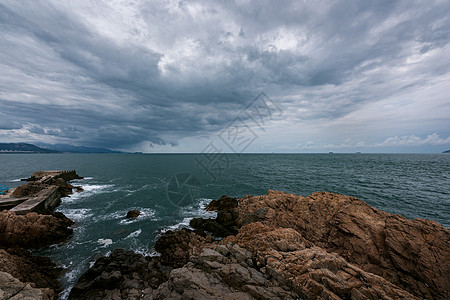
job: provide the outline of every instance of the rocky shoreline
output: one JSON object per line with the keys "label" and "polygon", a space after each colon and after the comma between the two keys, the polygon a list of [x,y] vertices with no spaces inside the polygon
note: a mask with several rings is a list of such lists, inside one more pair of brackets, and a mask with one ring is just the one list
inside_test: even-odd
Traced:
{"label": "rocky shoreline", "polygon": [[16,203],[7,210],[0,211],[0,299],[56,299],[62,289],[59,278],[63,270],[46,257],[32,255],[28,250],[35,249],[66,241],[71,235],[73,222],[62,214],[52,211],[61,203],[61,198],[69,195],[74,190],[80,190],[81,188],[70,185],[68,181],[81,178],[73,171],[46,171],[42,172],[36,172],[29,178],[25,180],[29,182],[20,186],[14,190],[8,198],[3,197],[4,203]]}
{"label": "rocky shoreline", "polygon": [[[191,228],[162,233],[154,246],[159,256],[146,256],[122,249],[116,249],[109,256],[100,258],[81,276],[69,295],[69,299],[450,299],[450,230],[432,221],[419,219],[411,220],[376,209],[356,198],[327,192],[318,192],[306,197],[269,190],[268,195],[256,196],[249,195],[239,200],[225,196],[211,202],[205,209],[218,212],[215,219],[193,218],[190,223]],[[69,180],[81,178],[74,171],[34,172],[27,183],[15,189],[7,203],[20,202],[20,209],[3,210],[0,214],[0,299],[56,299],[62,290],[59,280],[63,270],[47,258],[31,255],[28,250],[66,241],[71,235],[73,222],[62,214],[53,212],[63,197],[80,188],[69,184]],[[139,217],[139,211],[130,211],[127,218]]]}
{"label": "rocky shoreline", "polygon": [[306,197],[269,190],[268,195],[256,196],[249,195],[239,200],[225,196],[210,203],[206,209],[217,211],[217,219],[193,219],[190,224],[195,230],[184,229],[164,232],[153,247],[161,256],[149,257],[121,249],[116,249],[107,257],[100,257],[91,268],[83,274],[69,295],[69,299],[450,299],[450,231],[433,221],[419,219],[411,220],[376,209],[356,198],[327,192],[318,192]]}

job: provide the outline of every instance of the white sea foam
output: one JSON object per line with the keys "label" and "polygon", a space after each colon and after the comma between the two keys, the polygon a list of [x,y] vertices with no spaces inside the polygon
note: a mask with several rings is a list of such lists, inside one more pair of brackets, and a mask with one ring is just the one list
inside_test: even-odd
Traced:
{"label": "white sea foam", "polygon": [[86,218],[94,216],[93,215],[92,210],[87,208],[79,208],[77,209],[64,209],[60,211],[64,214],[64,215],[70,219],[75,221],[79,221]]}
{"label": "white sea foam", "polygon": [[126,239],[130,238],[134,238],[140,235],[142,231],[143,230],[139,229],[131,233],[126,237],[124,238]]}
{"label": "white sea foam", "polygon": [[137,218],[129,219],[124,218],[125,217],[128,211],[123,210],[115,213],[113,214],[117,220],[117,218],[122,218],[123,218],[123,219],[118,223],[122,225],[125,224],[129,224],[149,219],[155,221],[159,219],[155,217],[155,210],[150,208],[134,208],[140,211],[140,215]]}
{"label": "white sea foam", "polygon": [[17,179],[14,179],[8,181],[10,182],[20,182],[21,180],[21,178]]}
{"label": "white sea foam", "polygon": [[82,185],[83,191],[81,192],[76,192],[71,195],[62,199],[63,202],[70,203],[78,201],[81,199],[86,198],[92,196],[96,194],[104,193],[108,193],[117,191],[118,190],[114,189],[114,185],[107,184],[103,185],[96,185],[84,184]]}
{"label": "white sea foam", "polygon": [[[119,222],[120,225],[129,224],[142,221],[144,220],[148,220],[148,219],[156,221],[159,218],[155,218],[155,210],[150,208],[144,208],[138,207],[136,208],[132,208],[120,210],[116,211],[112,213],[99,215],[94,217],[94,222],[96,222],[104,220],[114,220],[121,219]],[[126,215],[129,210],[132,210],[130,209],[135,209],[141,211],[140,215],[136,218],[132,219],[126,219]]]}
{"label": "white sea foam", "polygon": [[113,244],[113,243],[112,239],[105,239],[99,238],[97,242],[102,245],[102,248],[105,248],[112,244]]}
{"label": "white sea foam", "polygon": [[162,229],[158,235],[166,232],[170,230],[174,231],[179,229],[184,228],[192,229],[189,224],[193,218],[214,218],[217,216],[217,212],[211,211],[206,211],[205,208],[212,200],[207,198],[201,198],[198,202],[191,206],[187,207],[181,208],[181,215],[184,217],[181,222],[166,227]]}

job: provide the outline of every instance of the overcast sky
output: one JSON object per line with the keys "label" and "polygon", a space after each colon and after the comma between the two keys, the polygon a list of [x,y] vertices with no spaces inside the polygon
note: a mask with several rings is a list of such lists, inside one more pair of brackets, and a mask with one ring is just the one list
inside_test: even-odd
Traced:
{"label": "overcast sky", "polygon": [[[212,143],[224,152],[440,152],[450,148],[450,1],[212,1],[99,1],[31,1],[1,0],[0,5],[0,141],[61,143],[148,152],[201,152]],[[267,95],[256,100],[274,109],[260,124],[251,108],[254,100],[262,91]],[[231,141],[230,128],[252,135],[237,146]]]}

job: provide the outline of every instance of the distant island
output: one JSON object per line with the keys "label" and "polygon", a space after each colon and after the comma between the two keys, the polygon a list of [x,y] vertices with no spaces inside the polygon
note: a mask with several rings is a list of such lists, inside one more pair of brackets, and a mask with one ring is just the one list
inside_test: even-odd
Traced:
{"label": "distant island", "polygon": [[443,151],[442,153],[450,153],[450,150],[445,150],[447,151]]}
{"label": "distant island", "polygon": [[66,144],[52,144],[36,143],[36,145],[28,143],[0,143],[0,153],[125,153],[123,152],[109,149],[105,148],[101,148],[81,146],[70,145]]}

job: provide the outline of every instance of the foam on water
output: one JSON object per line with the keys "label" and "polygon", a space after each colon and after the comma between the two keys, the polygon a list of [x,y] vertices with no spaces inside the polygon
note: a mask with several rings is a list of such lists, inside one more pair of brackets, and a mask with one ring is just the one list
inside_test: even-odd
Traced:
{"label": "foam on water", "polygon": [[93,216],[92,209],[84,208],[80,208],[72,209],[68,208],[66,209],[62,209],[61,211],[65,216],[74,221],[79,221],[89,217],[91,217]]}
{"label": "foam on water", "polygon": [[216,218],[218,212],[212,211],[206,211],[205,208],[212,200],[207,198],[201,198],[191,206],[181,208],[180,213],[183,218],[180,222],[167,226],[159,231],[158,238],[161,234],[170,230],[174,231],[183,228],[193,229],[189,224],[193,218]]}
{"label": "foam on water", "polygon": [[81,192],[76,192],[67,197],[64,197],[62,200],[63,202],[70,203],[79,201],[81,199],[88,198],[96,194],[103,193],[108,193],[115,192],[118,190],[114,189],[114,185],[106,184],[102,185],[96,184],[98,185],[84,184],[82,185],[83,191]]}
{"label": "foam on water", "polygon": [[113,243],[112,239],[107,239],[99,238],[97,242],[101,245],[102,245],[103,248],[105,248],[113,244]]}
{"label": "foam on water", "polygon": [[[157,221],[160,218],[156,218],[155,215],[156,213],[154,209],[148,208],[135,208],[140,211],[140,215],[136,218],[128,219],[123,219],[118,223],[122,225],[134,223],[149,219],[153,221]],[[115,219],[120,218],[124,218],[126,215],[128,211],[123,210],[112,214],[113,215]]]}
{"label": "foam on water", "polygon": [[134,238],[138,236],[142,233],[142,230],[140,229],[137,230],[131,233],[126,237],[125,238],[125,239]]}

